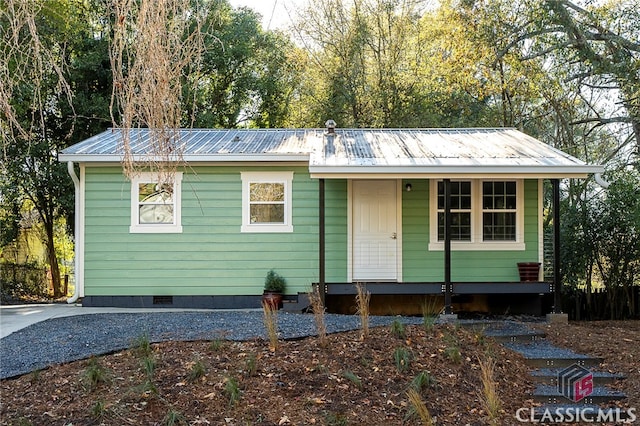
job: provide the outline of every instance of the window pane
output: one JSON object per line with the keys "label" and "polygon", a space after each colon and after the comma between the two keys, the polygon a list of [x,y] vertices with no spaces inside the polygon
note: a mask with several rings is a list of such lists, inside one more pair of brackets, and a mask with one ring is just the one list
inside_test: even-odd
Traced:
{"label": "window pane", "polygon": [[483,210],[499,210],[501,209],[516,210],[516,182],[508,181],[510,182],[483,182]]}
{"label": "window pane", "polygon": [[284,183],[250,183],[250,201],[277,201],[284,202]]}
{"label": "window pane", "polygon": [[142,201],[146,198],[155,193],[155,190],[156,184],[152,183],[140,183],[139,186],[139,197],[138,201]]}
{"label": "window pane", "polygon": [[263,224],[267,224],[271,223],[278,224],[284,224],[284,216],[285,208],[284,204],[250,204],[250,223]]}
{"label": "window pane", "polygon": [[172,185],[166,184],[161,187],[156,183],[140,183],[138,186],[138,201],[140,202],[161,203],[172,202]]}
{"label": "window pane", "polygon": [[483,182],[482,187],[483,194],[482,198],[483,202],[483,209],[491,209],[493,204],[493,196],[492,198],[493,191],[493,187],[492,182]]}
{"label": "window pane", "polygon": [[[451,187],[451,210],[471,210],[471,182],[467,181],[461,182],[451,182],[450,189]],[[440,181],[437,185],[438,195],[437,199],[438,203],[437,209],[444,210],[444,182]]]}
{"label": "window pane", "polygon": [[512,212],[507,213],[483,213],[483,240],[488,241],[516,241],[516,213]]}
{"label": "window pane", "polygon": [[[451,213],[451,237],[452,241],[471,241],[471,214],[467,212],[460,212],[458,213]],[[444,241],[444,212],[438,212],[438,241]]]}
{"label": "window pane", "polygon": [[174,223],[173,204],[152,204],[148,205],[139,205],[139,224],[170,224]]}

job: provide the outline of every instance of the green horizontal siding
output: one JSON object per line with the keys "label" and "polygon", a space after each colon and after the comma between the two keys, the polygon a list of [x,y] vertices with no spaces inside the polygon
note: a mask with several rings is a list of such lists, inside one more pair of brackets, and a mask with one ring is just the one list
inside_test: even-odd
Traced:
{"label": "green horizontal siding", "polygon": [[348,244],[348,193],[346,180],[325,180],[325,218],[326,222],[325,226],[326,254],[326,282],[347,282]]}
{"label": "green horizontal siding", "polygon": [[[318,182],[310,179],[306,167],[212,167],[184,169],[182,188],[182,220],[183,232],[179,234],[129,234],[130,218],[130,183],[124,179],[119,168],[91,167],[86,168],[85,265],[85,294],[94,296],[133,295],[254,295],[262,293],[264,278],[269,269],[275,269],[288,280],[287,293],[307,291],[318,274],[318,222],[317,218]],[[279,170],[293,170],[293,217],[294,233],[241,233],[242,190],[240,173],[240,171]]]}
{"label": "green horizontal siding", "polygon": [[[212,295],[256,295],[262,293],[264,276],[272,268],[287,278],[289,295],[309,290],[311,282],[318,282],[318,181],[310,179],[307,167],[218,167],[212,166],[184,169],[182,189],[182,234],[130,234],[130,184],[122,175],[120,167],[87,167],[85,175],[85,294],[89,296]],[[241,233],[242,194],[240,171],[255,171],[260,170],[293,170],[293,233]],[[526,180],[525,185],[525,251],[472,251],[452,253],[452,279],[456,281],[514,281],[518,279],[516,262],[538,260],[538,188],[536,180]],[[412,180],[413,191],[403,191],[402,239],[403,281],[443,281],[443,251],[429,251],[429,180]],[[347,180],[330,180],[326,181],[326,281],[331,282],[346,282],[348,266],[348,199]]]}

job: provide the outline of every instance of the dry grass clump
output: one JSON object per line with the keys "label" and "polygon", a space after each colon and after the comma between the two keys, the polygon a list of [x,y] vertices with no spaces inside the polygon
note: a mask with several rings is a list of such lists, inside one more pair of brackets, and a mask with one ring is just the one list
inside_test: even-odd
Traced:
{"label": "dry grass clump", "polygon": [[478,360],[481,372],[481,379],[483,387],[480,397],[486,411],[490,424],[498,424],[502,407],[502,403],[498,394],[495,379],[495,370],[496,364],[494,359],[490,357],[483,358],[479,358]]}
{"label": "dry grass clump", "polygon": [[319,290],[318,286],[314,286],[309,294],[309,297],[316,327],[318,334],[320,345],[324,348],[327,344],[327,333],[325,319],[325,307],[322,300]]}
{"label": "dry grass clump", "polygon": [[355,283],[356,293],[356,306],[357,312],[360,318],[361,328],[361,336],[364,341],[369,335],[369,319],[370,313],[369,306],[371,293],[367,291],[365,286],[361,283]]}
{"label": "dry grass clump", "polygon": [[419,392],[412,388],[407,392],[407,394],[413,413],[418,416],[424,426],[432,426],[434,423],[431,415],[428,409],[422,399]]}
{"label": "dry grass clump", "polygon": [[273,303],[264,302],[262,303],[263,311],[263,320],[269,342],[269,347],[272,352],[276,351],[278,347],[277,320],[277,307],[272,304]]}

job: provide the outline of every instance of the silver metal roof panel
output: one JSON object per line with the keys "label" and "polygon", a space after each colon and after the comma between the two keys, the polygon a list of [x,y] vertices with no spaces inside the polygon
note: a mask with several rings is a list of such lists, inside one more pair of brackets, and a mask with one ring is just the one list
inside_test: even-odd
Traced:
{"label": "silver metal roof panel", "polygon": [[[317,177],[354,173],[433,173],[468,169],[467,173],[500,173],[517,170],[525,174],[563,173],[568,176],[603,172],[603,167],[590,165],[517,130],[506,128],[481,129],[336,129],[335,135],[329,136],[324,129],[181,129],[177,137],[183,160],[190,162],[235,161],[308,161],[311,173]],[[108,162],[121,161],[123,154],[122,129],[111,129],[63,150],[59,157],[61,161],[94,162]],[[152,151],[151,131],[146,129],[130,129],[130,144],[134,158],[147,159]]]}

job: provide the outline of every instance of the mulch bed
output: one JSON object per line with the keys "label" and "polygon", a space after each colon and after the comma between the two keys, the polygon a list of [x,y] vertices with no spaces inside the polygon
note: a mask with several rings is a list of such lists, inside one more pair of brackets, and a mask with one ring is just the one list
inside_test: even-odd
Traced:
{"label": "mulch bed", "polygon": [[[151,345],[148,352],[135,348],[113,354],[57,366],[0,382],[0,425],[124,425],[129,424],[252,425],[422,425],[407,397],[412,381],[423,372],[432,380],[419,389],[422,400],[439,425],[489,425],[483,401],[479,362],[490,356],[497,360],[495,375],[502,406],[498,425],[515,425],[514,414],[517,408],[534,406],[529,396],[534,387],[521,357],[475,331],[452,325],[438,325],[432,328],[407,326],[403,335],[391,327],[374,328],[365,340],[358,331],[329,335],[324,347],[317,337],[281,342],[274,352],[266,341],[234,342],[222,341],[168,342]],[[606,358],[602,368],[627,375],[627,379],[616,385],[629,396],[623,406],[639,408],[640,382],[640,321],[573,323],[567,325],[538,325],[553,343],[583,353]],[[408,361],[401,362],[393,355],[409,353]]]}

